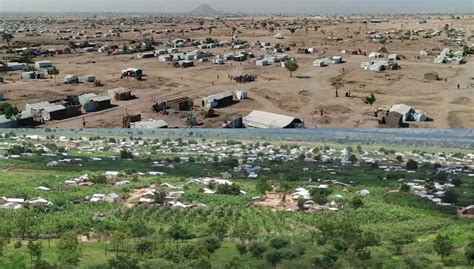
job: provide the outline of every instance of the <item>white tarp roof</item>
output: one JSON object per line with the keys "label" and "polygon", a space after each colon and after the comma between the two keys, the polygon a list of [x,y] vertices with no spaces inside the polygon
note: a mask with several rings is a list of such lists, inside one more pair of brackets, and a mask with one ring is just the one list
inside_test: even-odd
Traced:
{"label": "white tarp roof", "polygon": [[283,128],[291,124],[296,118],[294,117],[262,111],[254,110],[248,115],[243,118],[243,124],[248,127],[261,128]]}
{"label": "white tarp roof", "polygon": [[412,107],[409,106],[404,104],[396,104],[391,107],[389,111],[392,112],[397,112],[403,115],[409,113],[412,108]]}

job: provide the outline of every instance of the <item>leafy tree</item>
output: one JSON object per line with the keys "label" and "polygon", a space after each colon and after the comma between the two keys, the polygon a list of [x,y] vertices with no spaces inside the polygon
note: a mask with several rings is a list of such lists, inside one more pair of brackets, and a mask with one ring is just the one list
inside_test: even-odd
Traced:
{"label": "leafy tree", "polygon": [[11,119],[12,117],[16,117],[19,113],[20,112],[18,108],[15,106],[7,102],[1,104],[1,109],[2,109],[4,114],[7,119]]}
{"label": "leafy tree", "polygon": [[115,231],[112,235],[112,237],[110,241],[116,253],[116,256],[118,256],[120,248],[125,244],[126,238],[127,237],[125,232],[121,231]]}
{"label": "leafy tree", "polygon": [[74,266],[78,265],[81,256],[78,239],[76,233],[66,233],[61,236],[57,245],[57,253],[59,260],[60,265]]}
{"label": "leafy tree", "polygon": [[145,237],[152,234],[153,233],[153,229],[148,227],[144,221],[140,219],[136,220],[134,220],[129,224],[129,228],[130,232],[134,239],[139,238]]}
{"label": "leafy tree", "polygon": [[452,184],[456,187],[460,187],[463,183],[463,181],[461,179],[457,178],[453,178],[451,181]]}
{"label": "leafy tree", "polygon": [[243,268],[242,265],[244,261],[240,257],[236,256],[234,256],[225,264],[224,269],[239,269]]}
{"label": "leafy tree", "polygon": [[155,193],[154,198],[154,203],[159,204],[161,205],[165,203],[165,199],[167,195],[165,192],[163,192],[159,191]]}
{"label": "leafy tree", "polygon": [[313,201],[318,204],[321,205],[327,204],[328,200],[327,198],[332,192],[332,190],[331,189],[319,188],[313,188],[315,189],[311,189],[310,194]]}
{"label": "leafy tree", "polygon": [[290,244],[290,242],[287,238],[280,236],[279,236],[271,239],[269,243],[271,247],[275,248],[276,249],[280,249],[286,247]]}
{"label": "leafy tree", "polygon": [[305,201],[306,203],[305,199],[301,198],[299,198],[297,204],[298,208],[300,211],[304,211],[305,209]]}
{"label": "leafy tree", "polygon": [[27,245],[28,251],[30,255],[31,260],[33,263],[33,259],[34,257],[36,261],[41,260],[42,252],[42,246],[41,242],[34,243],[34,242],[30,240]]}
{"label": "leafy tree", "polygon": [[211,269],[212,267],[211,263],[210,263],[209,259],[208,259],[201,257],[191,264],[192,268],[201,269]]}
{"label": "leafy tree", "polygon": [[212,219],[208,224],[208,234],[216,236],[218,239],[222,241],[225,237],[227,233],[228,229],[228,226],[226,222],[222,219]]}
{"label": "leafy tree", "polygon": [[218,194],[227,195],[240,195],[240,186],[236,184],[221,184],[217,186],[217,189],[216,193]]}
{"label": "leafy tree", "polygon": [[362,207],[363,206],[363,202],[361,198],[358,196],[353,196],[350,203],[352,207],[357,209],[358,208]]}
{"label": "leafy tree", "polygon": [[451,254],[454,249],[454,247],[452,239],[447,236],[444,236],[440,234],[438,234],[433,243],[433,247],[436,253],[441,256],[443,260],[448,256]]}
{"label": "leafy tree", "polygon": [[191,237],[187,230],[183,227],[178,224],[173,224],[167,232],[168,236],[172,239],[177,241],[181,240],[185,240],[191,238]]}
{"label": "leafy tree", "polygon": [[358,161],[357,157],[353,154],[351,154],[350,158],[349,156],[349,161],[353,164],[357,162]]}
{"label": "leafy tree", "polygon": [[49,68],[48,69],[48,74],[52,76],[54,76],[55,82],[56,84],[57,74],[58,76],[60,72],[59,71],[54,65],[53,67]]}
{"label": "leafy tree", "polygon": [[338,92],[341,88],[343,88],[345,83],[342,77],[343,76],[338,76],[333,80],[331,84],[332,86],[335,90],[336,97],[339,97]]}
{"label": "leafy tree", "polygon": [[281,251],[274,249],[272,249],[267,252],[265,256],[266,261],[273,266],[275,266],[280,263],[283,258],[284,258]]}
{"label": "leafy tree", "polygon": [[257,182],[255,187],[257,192],[263,194],[267,193],[266,192],[271,190],[271,186],[267,181],[265,178],[259,178]]}
{"label": "leafy tree", "polygon": [[123,159],[133,159],[133,154],[130,152],[126,150],[121,150],[120,153],[120,158]]}
{"label": "leafy tree", "polygon": [[215,237],[210,237],[206,239],[205,240],[206,247],[209,253],[213,253],[221,247],[221,243],[219,239]]}
{"label": "leafy tree", "polygon": [[238,244],[237,243],[236,248],[240,255],[242,255],[246,254],[248,250],[247,251],[247,246],[244,244]]}
{"label": "leafy tree", "polygon": [[75,53],[76,52],[77,46],[75,42],[71,41],[68,42],[68,46],[72,51],[73,49]]}
{"label": "leafy tree", "polygon": [[284,62],[285,67],[290,73],[290,77],[292,77],[293,72],[297,71],[299,67],[298,63],[297,63],[296,59],[289,59]]}
{"label": "leafy tree", "polygon": [[268,248],[266,244],[262,242],[254,241],[255,242],[251,242],[248,247],[248,250],[251,255],[256,258],[262,258],[263,254],[266,252],[267,248]]}
{"label": "leafy tree", "polygon": [[2,40],[6,42],[7,44],[8,49],[10,49],[10,43],[14,38],[13,34],[9,33],[11,32],[5,31],[2,34]]}
{"label": "leafy tree", "polygon": [[16,216],[15,221],[15,227],[23,239],[32,231],[32,227],[34,223],[34,218],[33,214],[30,210],[24,209],[26,210],[20,210]]}
{"label": "leafy tree", "polygon": [[473,264],[474,262],[474,241],[472,242],[470,242],[465,248],[465,255],[467,260],[469,264]]}
{"label": "leafy tree", "polygon": [[250,225],[249,221],[243,220],[238,221],[233,227],[232,232],[232,236],[239,238],[239,240],[243,243],[246,241],[250,240],[255,236],[256,232],[255,227]]}
{"label": "leafy tree", "polygon": [[95,184],[107,184],[108,182],[106,176],[102,174],[97,174],[95,175],[91,175],[90,181]]}
{"label": "leafy tree", "polygon": [[407,170],[417,170],[418,168],[418,163],[415,161],[411,159],[410,158],[407,162],[406,167]]}
{"label": "leafy tree", "polygon": [[149,240],[142,240],[135,245],[135,249],[140,256],[140,258],[144,256],[143,255],[152,253],[154,249],[155,246],[153,242]]}
{"label": "leafy tree", "polygon": [[405,192],[406,193],[410,191],[410,186],[404,183],[404,184],[401,185],[400,190],[401,192]]}
{"label": "leafy tree", "polygon": [[282,201],[284,201],[286,200],[286,196],[288,193],[292,188],[291,184],[285,181],[284,181],[279,184],[278,189],[283,195],[282,196]]}
{"label": "leafy tree", "polygon": [[114,269],[140,269],[139,263],[137,259],[127,256],[120,255],[112,258],[108,261],[109,268]]}
{"label": "leafy tree", "polygon": [[447,190],[446,190],[444,195],[442,199],[444,203],[456,203],[458,200],[458,194],[453,189],[449,189]]}
{"label": "leafy tree", "polygon": [[364,103],[370,105],[371,109],[373,105],[377,99],[372,92],[370,96],[368,96],[364,97]]}

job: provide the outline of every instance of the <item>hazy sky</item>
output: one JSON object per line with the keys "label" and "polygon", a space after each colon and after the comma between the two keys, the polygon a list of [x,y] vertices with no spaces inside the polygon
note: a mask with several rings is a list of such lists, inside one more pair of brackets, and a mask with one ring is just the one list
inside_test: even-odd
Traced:
{"label": "hazy sky", "polygon": [[218,10],[233,12],[281,12],[348,13],[367,13],[371,12],[400,13],[457,12],[474,13],[474,0],[0,0],[0,12],[22,12],[55,11],[80,12],[187,12],[202,4],[207,4]]}

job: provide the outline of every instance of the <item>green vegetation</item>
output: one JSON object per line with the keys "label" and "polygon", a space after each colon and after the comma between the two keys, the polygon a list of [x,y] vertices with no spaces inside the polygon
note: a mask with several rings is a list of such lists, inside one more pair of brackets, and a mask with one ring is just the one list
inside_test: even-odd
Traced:
{"label": "green vegetation", "polygon": [[[291,160],[267,159],[262,155],[249,165],[269,168],[260,171],[258,179],[248,179],[245,173],[233,170],[242,161],[234,156],[220,157],[216,154],[200,154],[185,150],[186,145],[196,145],[198,141],[163,139],[159,141],[136,139],[132,147],[122,148],[115,143],[125,140],[117,137],[104,139],[102,151],[65,150],[65,142],[51,142],[56,138],[51,133],[48,141],[20,140],[12,133],[2,139],[13,144],[0,150],[5,155],[23,155],[19,158],[1,159],[0,164],[0,196],[29,199],[39,197],[52,201],[50,205],[27,205],[17,210],[0,210],[0,268],[304,268],[470,268],[474,262],[474,221],[467,219],[460,219],[455,216],[455,205],[474,205],[474,179],[464,174],[455,175],[439,173],[436,166],[408,159],[410,166],[386,148],[383,157],[404,168],[414,168],[412,172],[383,170],[381,160],[376,165],[362,162],[361,154],[366,146],[349,148],[351,163],[343,165],[336,161],[324,162],[313,156],[322,155],[330,146],[318,146],[308,158],[295,158]],[[345,206],[340,211],[303,212],[304,200],[297,200],[298,210],[291,212],[251,206],[252,199],[270,190],[280,192],[283,201],[296,189],[301,187],[309,189],[311,198],[315,203],[326,204],[336,200]],[[135,190],[163,183],[183,186],[184,195],[178,200],[183,203],[204,203],[206,207],[178,209],[167,206],[166,194],[172,191],[167,187],[157,187],[154,204],[138,204],[128,208],[124,202]],[[456,200],[452,206],[440,206],[413,194],[405,181],[428,178],[427,184],[450,182],[456,186],[448,190],[447,197]],[[220,177],[223,172],[232,174],[233,185],[208,185],[217,194],[204,194],[202,185],[186,184],[190,178],[205,177]],[[213,147],[233,146],[243,151],[271,145],[253,142],[224,141]],[[86,198],[97,193],[107,193],[115,192],[121,197],[119,202],[90,203]],[[89,186],[66,185],[63,181],[88,174],[94,184]],[[116,180],[128,180],[130,184],[118,185],[104,175],[105,170],[123,172]],[[310,188],[318,181],[336,180],[346,185],[333,184],[326,188]],[[278,146],[278,152],[286,154],[299,146],[287,144]],[[63,158],[82,160],[53,166],[45,165]],[[370,195],[360,196],[356,191],[369,189]],[[164,172],[164,176],[148,175],[147,171]],[[38,186],[48,187],[50,191],[37,190]],[[98,137],[90,137],[89,141],[99,142]],[[153,166],[158,162],[166,165]],[[187,161],[179,157],[188,156]]]}
{"label": "green vegetation", "polygon": [[293,77],[293,72],[297,71],[299,67],[298,63],[297,63],[296,59],[289,59],[291,60],[286,60],[284,63],[285,67],[290,73],[290,77]]}

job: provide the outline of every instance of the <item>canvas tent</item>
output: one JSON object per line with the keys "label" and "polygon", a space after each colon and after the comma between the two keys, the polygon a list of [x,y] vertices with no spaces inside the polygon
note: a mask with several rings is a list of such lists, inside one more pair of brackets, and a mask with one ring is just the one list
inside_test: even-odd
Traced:
{"label": "canvas tent", "polygon": [[131,124],[131,128],[146,129],[147,129],[168,128],[168,124],[163,120],[152,120],[148,121],[142,121],[136,122]]}
{"label": "canvas tent", "polygon": [[228,106],[232,104],[233,102],[233,94],[229,91],[224,91],[224,92],[211,95],[204,98],[202,98],[202,106],[208,108],[216,108]]}
{"label": "canvas tent", "polygon": [[404,122],[415,121],[419,122],[428,120],[425,112],[418,110],[416,110],[410,106],[403,104],[395,104],[397,105],[393,105],[390,109],[389,112],[396,112],[401,114],[402,116],[402,121]]}
{"label": "canvas tent", "polygon": [[65,84],[69,84],[78,83],[79,81],[78,77],[75,75],[67,75],[66,77],[65,75],[64,82]]}
{"label": "canvas tent", "polygon": [[255,110],[248,115],[243,118],[243,123],[245,127],[252,128],[304,128],[304,124],[302,120],[294,117],[278,114],[267,112]]}
{"label": "canvas tent", "polygon": [[51,62],[52,61],[36,61],[35,64],[35,68],[38,69],[49,68],[53,66]]}

